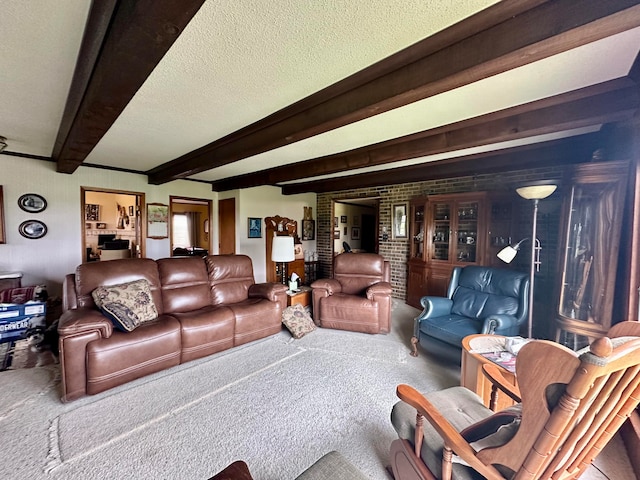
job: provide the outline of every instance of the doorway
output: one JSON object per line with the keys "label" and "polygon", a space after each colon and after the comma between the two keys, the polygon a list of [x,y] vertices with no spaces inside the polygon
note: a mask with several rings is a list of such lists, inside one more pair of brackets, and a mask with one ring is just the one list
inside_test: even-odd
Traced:
{"label": "doorway", "polygon": [[211,250],[211,209],[212,205],[211,200],[186,197],[170,196],[170,211],[171,227],[170,231],[171,251],[171,256],[207,255]]}
{"label": "doorway", "polygon": [[145,204],[145,194],[141,192],[135,192],[116,190],[97,189],[88,187],[81,187],[82,235],[82,263],[103,260],[108,260],[121,258],[144,257],[145,253],[143,238],[142,212]]}
{"label": "doorway", "polygon": [[219,254],[235,254],[235,250],[236,238],[235,233],[236,229],[235,214],[235,198],[229,198],[218,201],[218,213],[219,223],[218,227],[219,237]]}
{"label": "doorway", "polygon": [[333,239],[332,246],[334,256],[349,249],[353,252],[361,252],[378,253],[379,241],[377,233],[379,221],[379,197],[368,197],[370,198],[346,199],[334,200],[332,205],[333,217]]}

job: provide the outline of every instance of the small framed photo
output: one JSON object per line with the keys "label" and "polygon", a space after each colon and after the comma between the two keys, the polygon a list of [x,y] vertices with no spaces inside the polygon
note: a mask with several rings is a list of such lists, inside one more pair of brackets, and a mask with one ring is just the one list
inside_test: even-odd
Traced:
{"label": "small framed photo", "polygon": [[89,229],[89,230],[93,228],[93,224],[90,222],[86,222],[85,225],[85,229]]}
{"label": "small framed photo", "polygon": [[48,230],[46,225],[42,221],[32,219],[22,222],[19,227],[19,233],[24,237],[30,239],[38,239],[43,237],[46,235]]}
{"label": "small framed photo", "polygon": [[352,240],[360,240],[360,228],[358,227],[352,227],[351,236]]}
{"label": "small framed photo", "polygon": [[248,238],[262,238],[261,218],[253,217],[248,217]]}
{"label": "small framed photo", "polygon": [[100,219],[100,205],[94,204],[86,204],[85,207],[85,220],[88,221],[99,221]]}
{"label": "small framed photo", "polygon": [[107,228],[107,224],[105,223],[97,223],[96,226],[97,229],[105,229]]}
{"label": "small framed photo", "polygon": [[348,232],[348,227],[345,226],[343,229],[343,235],[345,235],[346,236]]}
{"label": "small framed photo", "polygon": [[408,216],[407,218],[408,204],[406,203],[399,204],[393,205],[392,210],[392,238],[399,239],[408,238]]}
{"label": "small framed photo", "polygon": [[334,217],[334,228],[337,228],[338,226],[338,217],[336,217],[338,216]]}
{"label": "small framed photo", "polygon": [[302,240],[315,240],[315,220],[302,220]]}
{"label": "small framed photo", "polygon": [[347,215],[342,215],[340,218],[340,223],[345,223],[346,225],[347,221]]}
{"label": "small framed photo", "polygon": [[333,239],[340,239],[340,231],[341,230],[338,229],[334,230]]}
{"label": "small framed photo", "polygon": [[45,199],[40,195],[32,193],[28,193],[23,195],[19,197],[18,202],[19,207],[25,212],[34,213],[38,213],[43,211],[47,208],[47,203]]}

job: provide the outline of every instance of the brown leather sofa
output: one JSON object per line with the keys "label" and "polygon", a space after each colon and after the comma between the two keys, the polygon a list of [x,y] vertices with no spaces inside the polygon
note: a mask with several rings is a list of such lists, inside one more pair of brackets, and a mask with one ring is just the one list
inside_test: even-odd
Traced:
{"label": "brown leather sofa", "polygon": [[313,313],[314,322],[321,327],[347,330],[366,333],[388,333],[390,329],[391,302],[390,265],[381,255],[370,253],[343,253],[334,257],[333,270],[333,278],[318,280],[312,283]]}
{"label": "brown leather sofa", "polygon": [[[287,302],[285,285],[271,283],[255,284],[251,259],[244,255],[211,255],[206,257],[176,257],[157,260],[147,259],[127,259],[88,263],[78,266],[75,272],[66,276],[63,289],[63,312],[58,325],[63,401],[69,401],[85,395],[95,394],[149,374],[274,334],[281,330],[281,314]],[[149,282],[152,298],[158,313],[158,319],[140,325],[131,332],[118,331],[113,324],[95,305],[92,295],[93,290],[100,286],[117,285],[145,278]]]}

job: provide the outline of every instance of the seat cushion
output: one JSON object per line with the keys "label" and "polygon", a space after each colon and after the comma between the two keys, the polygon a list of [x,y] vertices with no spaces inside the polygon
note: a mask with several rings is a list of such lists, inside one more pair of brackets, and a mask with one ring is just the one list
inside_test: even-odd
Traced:
{"label": "seat cushion", "polygon": [[180,324],[177,319],[167,315],[161,315],[157,320],[145,323],[131,332],[122,332],[114,331],[111,337],[93,341],[87,344],[86,362],[87,380],[87,394],[95,394],[143,376],[180,364],[181,338]]}
{"label": "seat cushion", "polygon": [[379,333],[380,329],[379,324],[379,306],[378,302],[360,296],[338,293],[320,299],[319,304],[319,325],[324,328],[330,328],[347,330],[368,333]]}
{"label": "seat cushion", "polygon": [[182,344],[181,363],[199,358],[231,348],[234,343],[234,335],[235,317],[232,310],[223,306],[208,306],[191,312],[177,313],[171,314],[179,320],[181,327]]}
{"label": "seat cushion", "polygon": [[281,318],[281,308],[279,304],[265,299],[255,298],[251,298],[242,302],[226,305],[234,312],[235,319],[234,345],[240,345],[246,343],[275,334],[281,331],[282,327]]}
{"label": "seat cushion", "polygon": [[458,348],[462,348],[462,339],[466,336],[479,333],[482,327],[482,322],[475,318],[471,318],[459,315],[449,315],[445,316],[426,319],[420,322],[420,331],[421,335],[427,335],[438,339]]}
{"label": "seat cushion", "polygon": [[[430,393],[424,395],[457,430],[461,431],[470,425],[490,417],[494,413],[484,405],[480,397],[464,387],[453,387],[441,391]],[[441,467],[443,443],[442,439],[426,419],[423,426],[424,438],[420,456],[436,478],[441,478],[442,471]],[[401,401],[394,405],[391,414],[391,422],[399,437],[407,440],[413,444],[415,435],[416,409]],[[472,469],[460,464],[453,463],[453,477],[457,480],[479,480],[484,478]]]}

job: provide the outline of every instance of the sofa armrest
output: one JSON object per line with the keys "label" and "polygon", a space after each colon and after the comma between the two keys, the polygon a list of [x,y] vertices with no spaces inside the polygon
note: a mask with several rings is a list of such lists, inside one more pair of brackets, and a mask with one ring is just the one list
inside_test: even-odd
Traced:
{"label": "sofa armrest", "polygon": [[513,315],[505,314],[492,314],[484,319],[481,334],[492,334],[496,333],[509,336],[518,334],[519,327],[518,318]]}
{"label": "sofa armrest", "polygon": [[58,333],[62,336],[97,331],[102,338],[109,338],[113,332],[113,323],[98,311],[90,308],[80,308],[68,310],[59,318]]}
{"label": "sofa armrest", "polygon": [[339,293],[342,291],[342,287],[338,280],[334,279],[321,279],[315,281],[311,284],[311,288],[315,290],[325,290],[327,295],[331,295],[335,293]]}
{"label": "sofa armrest", "polygon": [[249,298],[263,298],[273,302],[278,302],[282,296],[286,295],[287,286],[277,283],[260,283],[251,285],[248,290],[248,294]]}
{"label": "sofa armrest", "polygon": [[370,300],[375,300],[375,296],[390,296],[392,292],[392,285],[388,282],[379,282],[375,284],[370,286],[366,291],[366,297]]}
{"label": "sofa armrest", "polygon": [[448,315],[451,313],[453,302],[452,300],[445,297],[425,296],[421,298],[420,302],[423,307],[423,311],[415,320],[420,321],[425,319]]}

